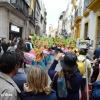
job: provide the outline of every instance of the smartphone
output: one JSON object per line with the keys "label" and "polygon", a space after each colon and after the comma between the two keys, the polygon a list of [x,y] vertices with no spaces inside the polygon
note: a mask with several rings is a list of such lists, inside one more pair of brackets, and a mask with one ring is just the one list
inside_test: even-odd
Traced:
{"label": "smartphone", "polygon": [[63,58],[65,55],[62,55]]}

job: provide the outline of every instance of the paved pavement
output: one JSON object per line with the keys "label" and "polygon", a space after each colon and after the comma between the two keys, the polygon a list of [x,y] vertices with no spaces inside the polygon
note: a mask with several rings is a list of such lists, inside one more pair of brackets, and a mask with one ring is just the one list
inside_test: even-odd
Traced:
{"label": "paved pavement", "polygon": [[[52,60],[51,61],[47,66],[49,68],[53,62],[54,58],[55,59],[57,55],[56,54],[53,56],[51,56]],[[60,61],[57,65],[55,70],[58,71],[60,71],[61,68],[60,63]],[[51,82],[51,80],[48,75],[49,81],[49,85]]]}

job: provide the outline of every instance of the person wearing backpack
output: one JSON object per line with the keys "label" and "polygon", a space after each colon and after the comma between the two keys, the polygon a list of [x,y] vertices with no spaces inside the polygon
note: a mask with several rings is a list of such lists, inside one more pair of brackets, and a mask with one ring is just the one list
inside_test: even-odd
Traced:
{"label": "person wearing backpack", "polygon": [[[56,92],[57,96],[57,100],[79,100],[79,89],[81,85],[82,80],[82,76],[79,71],[78,68],[78,66],[76,62],[77,62],[77,56],[74,54],[76,53],[68,52],[64,55],[63,53],[59,53],[56,58],[53,62],[51,66],[48,71],[48,75],[49,75],[52,81],[52,90],[53,88]],[[59,60],[60,60],[61,65],[62,69],[61,70],[57,72],[55,69],[57,64],[58,64]]]}
{"label": "person wearing backpack", "polygon": [[[77,61],[78,67],[80,71],[80,72],[82,75],[82,82],[81,87],[81,91],[82,93],[84,89],[86,84],[86,77],[87,75],[86,74],[88,74],[88,79],[91,73],[91,64],[89,60],[87,59],[86,58],[87,50],[86,50],[82,48],[82,49],[79,50],[79,56],[77,57]],[[86,68],[87,66],[87,71],[89,72],[86,73]]]}
{"label": "person wearing backpack", "polygon": [[26,52],[30,52],[31,49],[32,51],[33,46],[32,48],[31,38],[28,38],[28,40],[26,40],[26,45],[27,49]]}

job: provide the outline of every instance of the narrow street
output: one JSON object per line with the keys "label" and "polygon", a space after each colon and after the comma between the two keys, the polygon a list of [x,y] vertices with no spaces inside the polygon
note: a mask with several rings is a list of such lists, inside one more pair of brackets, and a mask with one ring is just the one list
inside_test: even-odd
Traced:
{"label": "narrow street", "polygon": [[[55,54],[54,56],[51,56],[52,59],[51,62],[48,64],[48,66],[46,66],[49,68],[53,62],[53,60],[56,58],[57,54]],[[60,71],[61,67],[60,67],[60,62],[57,64],[56,69],[55,69],[56,71]],[[49,85],[51,83],[51,79],[49,78]],[[48,77],[49,77],[49,76]]]}
{"label": "narrow street", "polygon": [[[66,100],[100,100],[100,41],[100,0],[0,0],[0,59],[0,100]],[[55,68],[55,64],[58,62],[54,60],[56,57],[60,60]],[[53,91],[49,88],[52,81],[53,80],[53,84],[52,89]],[[61,57],[63,56],[58,53],[63,53],[65,57]],[[49,69],[50,78],[48,73]],[[57,72],[57,75],[53,75]],[[54,77],[51,81],[50,77],[52,78]],[[20,94],[21,97],[19,97],[19,92]]]}

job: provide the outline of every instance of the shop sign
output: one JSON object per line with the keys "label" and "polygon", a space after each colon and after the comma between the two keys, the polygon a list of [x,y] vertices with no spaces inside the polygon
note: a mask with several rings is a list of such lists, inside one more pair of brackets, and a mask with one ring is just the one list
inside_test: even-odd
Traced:
{"label": "shop sign", "polygon": [[15,25],[11,25],[11,31],[20,32],[20,28]]}

